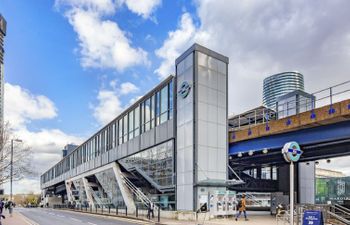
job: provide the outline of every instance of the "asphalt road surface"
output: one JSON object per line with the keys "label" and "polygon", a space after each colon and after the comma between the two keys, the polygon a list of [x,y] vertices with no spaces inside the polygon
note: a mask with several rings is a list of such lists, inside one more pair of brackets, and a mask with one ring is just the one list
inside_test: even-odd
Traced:
{"label": "asphalt road surface", "polygon": [[82,213],[65,211],[61,210],[46,209],[40,208],[20,208],[22,209],[17,208],[16,210],[30,220],[36,225],[84,225],[138,225],[142,224],[147,225],[153,224],[147,222],[129,219],[123,218],[100,216],[86,214]]}

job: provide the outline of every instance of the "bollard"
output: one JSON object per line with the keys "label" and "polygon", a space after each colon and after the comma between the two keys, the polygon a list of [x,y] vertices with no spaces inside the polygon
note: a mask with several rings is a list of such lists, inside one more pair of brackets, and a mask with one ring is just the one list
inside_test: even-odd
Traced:
{"label": "bollard", "polygon": [[90,213],[92,213],[92,205],[90,205]]}
{"label": "bollard", "polygon": [[95,207],[95,212],[97,215],[97,204]]}
{"label": "bollard", "polygon": [[108,207],[108,214],[110,214],[110,204]]}
{"label": "bollard", "polygon": [[116,211],[116,215],[118,215],[118,206],[117,204]]}
{"label": "bollard", "polygon": [[136,204],[136,218],[138,218],[138,206]]}
{"label": "bollard", "polygon": [[158,222],[160,222],[160,204],[158,207]]}
{"label": "bollard", "polygon": [[127,212],[127,207],[125,207],[126,217],[128,215]]}
{"label": "bollard", "polygon": [[101,209],[102,215],[103,213],[103,204]]}

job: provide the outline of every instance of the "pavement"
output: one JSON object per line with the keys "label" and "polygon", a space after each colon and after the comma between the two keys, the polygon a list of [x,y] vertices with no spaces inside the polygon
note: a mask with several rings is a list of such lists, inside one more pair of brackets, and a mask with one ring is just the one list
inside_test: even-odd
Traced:
{"label": "pavement", "polygon": [[13,213],[11,218],[10,214],[9,216],[8,210],[4,210],[6,211],[2,214],[7,218],[1,220],[2,225],[31,225],[30,221],[27,220],[27,218],[23,217],[20,213],[16,212]]}
{"label": "pavement", "polygon": [[238,218],[240,219],[236,222],[234,217],[224,218],[213,219],[205,221],[199,221],[201,220],[195,221],[181,221],[171,220],[161,219],[161,224],[168,225],[237,225],[244,225],[278,225],[274,216],[271,216],[269,212],[247,212],[248,216],[248,221],[245,220],[244,217]]}

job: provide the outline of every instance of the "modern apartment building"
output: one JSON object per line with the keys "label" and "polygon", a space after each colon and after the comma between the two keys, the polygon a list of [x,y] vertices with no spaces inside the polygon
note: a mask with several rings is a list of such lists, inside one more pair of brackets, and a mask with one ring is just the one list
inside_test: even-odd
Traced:
{"label": "modern apartment building", "polygon": [[276,102],[278,98],[293,91],[299,90],[300,91],[304,91],[304,78],[302,74],[298,72],[282,72],[284,73],[280,73],[272,75],[264,79],[263,84],[263,105],[271,109],[276,109]]}

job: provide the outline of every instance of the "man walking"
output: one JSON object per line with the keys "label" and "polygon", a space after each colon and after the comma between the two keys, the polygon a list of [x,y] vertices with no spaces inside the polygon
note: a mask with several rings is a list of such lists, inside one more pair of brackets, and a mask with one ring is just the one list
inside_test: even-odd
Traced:
{"label": "man walking", "polygon": [[237,206],[238,210],[235,220],[237,221],[242,213],[243,212],[246,222],[248,219],[247,220],[246,209],[246,200],[245,196],[246,198],[245,194],[242,194],[242,197],[238,202]]}

